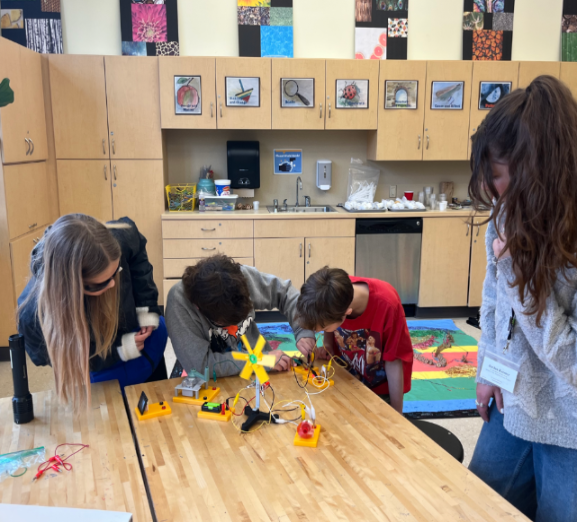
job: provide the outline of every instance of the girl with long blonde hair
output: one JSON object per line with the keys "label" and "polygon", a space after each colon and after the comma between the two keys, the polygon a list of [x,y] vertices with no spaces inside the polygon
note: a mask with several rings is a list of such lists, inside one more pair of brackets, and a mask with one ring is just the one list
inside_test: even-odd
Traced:
{"label": "girl with long blonde hair", "polygon": [[147,241],[139,232],[134,222],[127,218],[105,225],[90,216],[79,214],[69,214],[60,218],[50,227],[32,252],[31,265],[32,277],[18,300],[18,326],[25,339],[26,350],[35,365],[52,365],[57,393],[62,402],[79,405],[90,390],[89,383],[117,379],[122,387],[143,382],[152,377],[166,376],[163,354],[167,339],[167,332],[157,304],[158,292],[152,277],[153,269],[148,260],[145,246]]}

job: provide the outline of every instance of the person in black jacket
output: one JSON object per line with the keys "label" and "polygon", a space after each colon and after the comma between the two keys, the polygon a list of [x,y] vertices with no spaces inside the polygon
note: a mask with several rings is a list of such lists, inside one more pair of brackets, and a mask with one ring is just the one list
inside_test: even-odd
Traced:
{"label": "person in black jacket", "polygon": [[27,353],[36,365],[52,365],[55,377],[56,389],[61,401],[76,404],[84,399],[84,389],[89,394],[88,383],[117,379],[122,387],[144,382],[152,376],[159,378],[158,373],[166,375],[163,355],[167,340],[167,331],[157,303],[158,291],[153,279],[153,269],[146,254],[146,239],[139,232],[134,222],[127,217],[105,225],[90,216],[79,214],[70,214],[61,217],[50,227],[31,253],[31,279],[18,299],[18,329],[24,336]]}

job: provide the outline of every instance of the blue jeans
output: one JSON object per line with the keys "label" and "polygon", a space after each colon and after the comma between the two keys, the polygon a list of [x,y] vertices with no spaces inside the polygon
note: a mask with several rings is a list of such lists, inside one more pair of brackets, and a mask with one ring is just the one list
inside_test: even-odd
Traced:
{"label": "blue jeans", "polygon": [[118,380],[122,391],[127,386],[143,383],[150,377],[159,364],[164,355],[165,348],[167,343],[168,336],[164,317],[160,317],[159,327],[144,341],[144,348],[141,352],[141,356],[125,362],[121,361],[110,367],[98,372],[90,372],[90,378],[92,383],[114,380]]}
{"label": "blue jeans", "polygon": [[551,445],[528,442],[512,435],[503,427],[503,416],[497,409],[494,401],[489,411],[490,423],[484,423],[469,469],[529,518],[538,522],[577,522],[577,450]]}

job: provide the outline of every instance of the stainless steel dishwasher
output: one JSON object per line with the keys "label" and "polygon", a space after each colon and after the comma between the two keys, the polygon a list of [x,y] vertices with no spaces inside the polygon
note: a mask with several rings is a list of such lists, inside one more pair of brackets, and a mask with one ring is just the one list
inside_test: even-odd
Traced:
{"label": "stainless steel dishwasher", "polygon": [[418,301],[420,274],[421,242],[422,234],[422,218],[404,218],[362,219],[356,218],[356,257],[355,272],[356,276],[380,279],[390,283],[397,291],[404,305],[416,305]]}

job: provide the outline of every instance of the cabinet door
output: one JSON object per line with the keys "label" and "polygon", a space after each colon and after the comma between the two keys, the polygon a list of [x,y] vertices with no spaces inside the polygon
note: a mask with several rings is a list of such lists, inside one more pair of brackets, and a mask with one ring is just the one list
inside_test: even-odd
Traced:
{"label": "cabinet door", "polygon": [[162,159],[162,141],[161,137],[158,66],[158,57],[105,56],[107,102],[111,155],[111,159]]}
{"label": "cabinet door", "polygon": [[305,274],[305,281],[312,274],[318,270],[326,266],[333,268],[340,268],[346,271],[350,275],[354,275],[355,267],[355,237],[349,238],[306,238],[306,246],[305,253],[306,257]]}
{"label": "cabinet door", "polygon": [[6,210],[10,240],[35,230],[49,223],[51,218],[50,209],[50,203],[48,199],[48,182],[46,162],[39,162],[35,163],[26,163],[4,166],[4,186],[6,198]]}
{"label": "cabinet door", "polygon": [[0,39],[0,81],[8,77],[10,87],[14,93],[14,102],[0,109],[0,145],[3,163],[18,163],[29,161],[30,144],[26,140],[26,117],[28,110],[28,105],[24,96],[24,85],[21,58],[21,46],[3,38]]}
{"label": "cabinet door", "polygon": [[[159,60],[159,75],[161,114],[161,127],[171,129],[216,129],[215,59],[204,57],[161,56]],[[194,88],[199,99],[196,106],[189,105],[187,113],[177,102],[178,92],[182,97],[187,91],[193,103]]]}
{"label": "cabinet door", "polygon": [[568,86],[572,93],[577,100],[577,62],[562,62],[560,66],[560,79]]}
{"label": "cabinet door", "polygon": [[254,266],[260,271],[264,273],[272,274],[282,279],[290,279],[292,284],[296,289],[300,289],[304,281],[304,238],[298,238],[274,239],[254,239]]}
{"label": "cabinet door", "polygon": [[56,159],[103,159],[109,157],[109,149],[104,60],[102,56],[58,55],[51,55],[49,59],[50,69],[50,80]]}
{"label": "cabinet door", "polygon": [[[272,59],[272,129],[292,129],[323,130],[325,126],[325,113],[324,109],[325,95],[325,60],[303,59]],[[296,79],[296,83],[289,80]]]}
{"label": "cabinet door", "polygon": [[[471,153],[471,143],[470,139],[486,116],[490,111],[491,105],[493,105],[502,97],[506,94],[501,87],[499,90],[494,90],[493,96],[489,95],[485,101],[485,96],[481,97],[481,85],[484,83],[511,83],[511,86],[504,86],[511,92],[516,89],[518,85],[519,69],[519,62],[474,61],[473,64],[473,71],[471,101],[469,131],[469,157]],[[495,96],[500,91],[499,98]]]}
{"label": "cabinet door", "polygon": [[[421,160],[423,153],[423,139],[424,105],[426,86],[426,71],[427,61],[406,61],[386,60],[380,62],[380,69],[378,111],[378,132],[369,133],[369,158],[375,160]],[[408,99],[409,108],[395,108],[397,97]]]}
{"label": "cabinet door", "polygon": [[165,209],[164,200],[163,161],[158,160],[134,160],[130,161],[112,161],[113,209],[113,218],[117,219],[127,216],[135,222],[139,230],[147,239],[147,251],[149,259],[154,268],[154,279],[158,288],[162,287],[163,274],[162,257],[161,216]]}
{"label": "cabinet door", "polygon": [[[264,58],[216,58],[216,85],[218,112],[217,124],[219,129],[271,129],[271,60]],[[244,101],[239,95],[245,93]],[[227,82],[228,84],[228,96],[227,100]],[[246,100],[247,105],[242,107]],[[254,78],[259,78],[258,83]]]}
{"label": "cabinet door", "polygon": [[471,225],[462,218],[423,218],[423,228],[419,296],[419,307],[430,307],[467,306],[468,299],[469,266],[471,238]]}
{"label": "cabinet door", "polygon": [[41,227],[32,234],[28,234],[10,243],[10,252],[12,268],[12,272],[15,295],[15,300],[19,297],[28,282],[30,275],[30,258],[31,252],[34,247],[42,237],[45,231],[46,227]]}
{"label": "cabinet door", "polygon": [[485,241],[485,236],[488,224],[481,225],[482,220],[475,217],[472,229],[472,239],[469,288],[469,296],[468,307],[480,307],[482,303],[482,293],[484,281],[486,273],[487,261]]}
{"label": "cabinet door", "polygon": [[92,216],[101,221],[108,221],[112,219],[112,204],[110,160],[57,160],[57,170],[60,216],[72,213],[82,213]]}
{"label": "cabinet door", "polygon": [[519,87],[524,88],[528,87],[531,82],[537,77],[541,75],[549,75],[559,79],[560,75],[560,62],[520,62],[519,71]]}
{"label": "cabinet door", "polygon": [[[372,130],[377,129],[377,105],[379,89],[379,62],[375,60],[326,60],[326,94],[327,114],[325,128],[338,130],[343,129]],[[361,105],[355,106],[358,99]]]}
{"label": "cabinet door", "polygon": [[29,161],[34,161],[47,160],[48,154],[46,120],[44,100],[43,80],[42,69],[42,58],[40,54],[28,49],[22,49],[21,53],[22,71],[24,87],[22,95],[26,101],[27,109],[25,116],[26,136],[31,142],[31,150],[29,156]]}
{"label": "cabinet door", "polygon": [[[424,141],[423,160],[466,160],[468,152],[468,137],[471,95],[472,62],[446,61],[428,61],[427,66],[427,88],[426,95]],[[432,100],[437,107],[449,103],[451,99],[458,104],[458,100],[462,100],[462,109],[432,109]],[[433,82],[441,82],[447,85],[437,85],[435,91],[441,94],[433,97]],[[459,87],[458,82],[464,82]]]}

